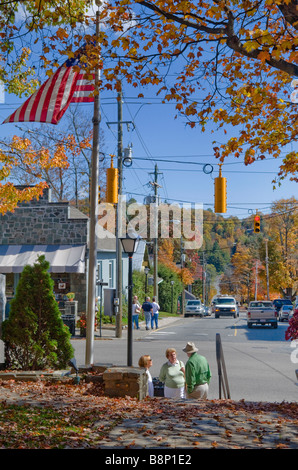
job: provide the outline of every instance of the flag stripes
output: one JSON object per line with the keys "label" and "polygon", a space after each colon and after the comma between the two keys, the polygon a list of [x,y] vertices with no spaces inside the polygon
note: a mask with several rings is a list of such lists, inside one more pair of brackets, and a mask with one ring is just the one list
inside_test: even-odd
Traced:
{"label": "flag stripes", "polygon": [[77,103],[84,102],[91,102],[95,100],[91,93],[94,91],[94,80],[92,84],[93,75],[84,74],[83,70],[78,70],[78,67],[68,66],[65,64],[57,70],[55,74],[50,77],[32,96],[2,123],[27,122],[37,122],[57,124],[64,114],[71,102]]}

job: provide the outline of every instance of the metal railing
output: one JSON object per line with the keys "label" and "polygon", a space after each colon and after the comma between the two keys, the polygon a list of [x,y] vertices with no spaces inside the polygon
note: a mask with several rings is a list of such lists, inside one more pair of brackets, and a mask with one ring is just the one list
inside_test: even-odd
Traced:
{"label": "metal railing", "polygon": [[219,399],[223,398],[222,397],[222,392],[223,390],[224,398],[229,399],[231,398],[230,393],[227,375],[222,346],[220,334],[216,334],[216,355],[218,367],[219,389]]}

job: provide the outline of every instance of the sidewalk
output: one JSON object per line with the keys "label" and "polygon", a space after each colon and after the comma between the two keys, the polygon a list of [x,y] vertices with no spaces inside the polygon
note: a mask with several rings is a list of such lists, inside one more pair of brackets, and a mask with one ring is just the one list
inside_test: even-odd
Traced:
{"label": "sidewalk", "polygon": [[[90,426],[80,431],[80,448],[92,448],[109,450],[118,449],[154,449],[155,454],[161,449],[298,449],[298,403],[276,403],[235,401],[229,400],[209,400],[203,401],[167,399],[163,397],[147,398],[141,401],[131,398],[110,398],[105,396],[100,384],[82,382],[78,385],[73,385],[72,381],[63,384],[59,379],[59,370],[56,382],[51,386],[40,380],[24,382],[12,380],[5,382],[0,380],[0,403],[51,408],[56,409],[67,415],[70,425],[76,413],[90,413]],[[115,339],[115,327],[102,327],[101,334],[97,331],[96,339]],[[180,319],[170,317],[160,320],[160,327]],[[143,335],[148,333],[143,323],[140,330],[135,330],[133,334]],[[72,439],[66,442],[67,448],[77,448],[77,444]],[[127,329],[123,329],[123,335],[125,340]],[[86,432],[86,441],[83,440]],[[66,371],[60,371],[62,375]]]}
{"label": "sidewalk", "polygon": [[[129,450],[131,454],[137,449],[153,449],[152,454],[157,455],[160,449],[164,449],[168,452],[173,449],[298,449],[298,419],[297,404],[287,404],[236,402],[229,400],[208,400],[204,401],[169,399],[158,397],[150,398],[140,401],[130,398],[111,398],[96,393],[97,389],[83,383],[77,386],[56,384],[51,386],[41,383],[8,383],[4,387],[0,380],[0,403],[5,403],[5,409],[10,405],[41,407],[58,411],[71,429],[76,429],[82,415],[82,422],[88,416],[89,423],[79,428],[78,434],[71,433],[69,439],[65,430],[64,448],[89,449],[103,449],[110,451],[122,449]],[[6,424],[2,422],[2,442],[5,442],[5,429]],[[48,441],[47,448],[52,448]],[[28,435],[32,431],[28,427]]]}
{"label": "sidewalk", "polygon": [[[95,334],[95,339],[105,338],[112,339],[116,339],[116,330],[115,325],[103,324],[100,331],[99,325]],[[159,318],[158,322],[159,328],[165,327],[166,326],[181,319],[183,317],[179,315],[180,316],[174,317],[169,317]],[[133,329],[134,338],[137,339],[145,334],[148,334],[148,330],[146,330],[145,325],[145,321],[140,321],[139,324],[140,330]],[[126,324],[122,328],[122,335],[126,335],[128,329]]]}

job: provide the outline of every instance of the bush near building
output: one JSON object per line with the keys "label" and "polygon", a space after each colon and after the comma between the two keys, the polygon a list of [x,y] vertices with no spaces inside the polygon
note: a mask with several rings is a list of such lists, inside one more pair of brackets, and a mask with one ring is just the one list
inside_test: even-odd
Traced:
{"label": "bush near building", "polygon": [[11,302],[10,317],[2,323],[2,339],[5,344],[5,359],[7,368],[27,370],[43,370],[49,368],[57,369],[66,367],[69,361],[73,356],[73,349],[70,342],[70,331],[63,323],[59,309],[53,293],[53,282],[48,271],[50,266],[44,256],[40,256],[33,266],[25,266],[18,284],[15,297]]}

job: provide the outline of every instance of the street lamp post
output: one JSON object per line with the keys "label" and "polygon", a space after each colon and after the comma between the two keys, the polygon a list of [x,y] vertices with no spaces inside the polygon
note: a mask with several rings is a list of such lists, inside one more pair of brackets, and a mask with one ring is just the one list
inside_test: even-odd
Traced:
{"label": "street lamp post", "polygon": [[173,315],[173,290],[174,282],[173,280],[169,282],[171,282],[171,312]]}
{"label": "street lamp post", "polygon": [[146,267],[145,266],[144,270],[146,278],[145,279],[145,299],[146,301],[147,291],[147,284],[148,286],[147,282],[148,274],[150,270],[150,268]]}
{"label": "street lamp post", "polygon": [[102,298],[103,286],[108,286],[108,283],[103,282],[103,280],[97,280],[95,284],[100,286],[100,338],[102,335]]}
{"label": "street lamp post", "polygon": [[136,252],[139,240],[137,237],[131,237],[127,235],[125,238],[120,238],[121,243],[124,252],[128,254],[129,267],[128,272],[128,331],[127,354],[127,366],[132,366],[132,290],[133,286],[132,275],[132,258],[134,253]]}

